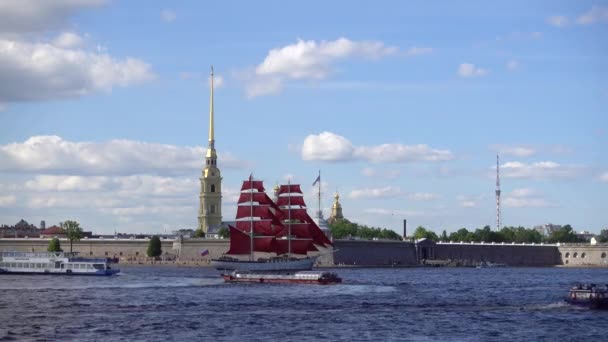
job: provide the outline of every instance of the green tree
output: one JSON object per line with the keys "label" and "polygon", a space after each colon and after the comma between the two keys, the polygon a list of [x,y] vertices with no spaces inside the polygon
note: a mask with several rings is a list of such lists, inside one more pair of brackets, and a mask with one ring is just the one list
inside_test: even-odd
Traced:
{"label": "green tree", "polygon": [[201,229],[197,229],[194,234],[194,237],[197,238],[204,238],[205,236],[205,232]]}
{"label": "green tree", "polygon": [[53,239],[49,241],[49,244],[47,250],[49,252],[62,252],[61,245],[60,247],[60,242],[58,238],[53,238]]}
{"label": "green tree", "polygon": [[441,233],[440,241],[449,241],[449,240],[446,230],[443,230],[442,235]]}
{"label": "green tree", "polygon": [[425,238],[434,241],[438,241],[439,239],[437,235],[432,231],[428,230],[422,226],[420,226],[415,230],[414,235],[414,239],[416,239],[416,240]]}
{"label": "green tree", "polygon": [[608,242],[608,228],[606,229],[602,229],[600,233],[597,237],[597,242],[604,243]]}
{"label": "green tree", "polygon": [[548,242],[552,243],[561,242],[568,242],[572,243],[577,242],[584,242],[584,240],[579,239],[573,229],[570,225],[566,225],[552,232],[548,238]]}
{"label": "green tree", "polygon": [[157,257],[161,255],[162,253],[161,242],[159,237],[157,236],[152,236],[149,242],[147,250],[147,256],[150,257]]}
{"label": "green tree", "polygon": [[353,237],[358,236],[357,231],[358,233],[358,225],[344,220],[339,220],[329,225],[332,235],[336,239],[342,239],[348,237]]}
{"label": "green tree", "polygon": [[219,238],[226,239],[230,237],[230,233],[229,229],[225,227],[221,227],[218,231]]}
{"label": "green tree", "polygon": [[70,243],[70,252],[72,252],[73,248],[72,249],[74,240],[75,241],[79,241],[83,236],[83,232],[78,222],[69,220],[60,224],[62,229],[66,235],[66,236]]}
{"label": "green tree", "polygon": [[467,229],[466,228],[462,228],[457,231],[450,234],[449,236],[449,240],[458,242],[461,241],[471,241],[466,239],[469,237],[469,233]]}

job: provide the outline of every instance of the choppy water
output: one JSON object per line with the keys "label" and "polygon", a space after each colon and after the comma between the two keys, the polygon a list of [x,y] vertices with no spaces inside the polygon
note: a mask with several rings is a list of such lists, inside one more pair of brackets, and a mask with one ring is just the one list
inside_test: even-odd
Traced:
{"label": "choppy water", "polygon": [[562,302],[568,287],[578,282],[608,283],[608,269],[536,268],[452,269],[337,269],[345,284],[331,286],[268,284],[225,284],[214,270],[204,268],[168,267],[122,267],[122,275],[111,277],[83,277],[0,275],[0,341],[14,340],[109,341],[344,341],[435,341],[439,340],[462,341],[546,340],[551,341],[603,341],[608,339],[608,311],[592,311],[568,306]]}

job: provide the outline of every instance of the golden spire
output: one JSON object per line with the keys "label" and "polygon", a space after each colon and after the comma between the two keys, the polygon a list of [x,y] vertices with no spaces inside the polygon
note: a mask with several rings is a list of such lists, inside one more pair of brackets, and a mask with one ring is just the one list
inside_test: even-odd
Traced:
{"label": "golden spire", "polygon": [[209,142],[212,143],[214,142],[214,101],[213,103],[214,97],[214,75],[213,66],[211,66],[210,79],[210,111],[209,132]]}

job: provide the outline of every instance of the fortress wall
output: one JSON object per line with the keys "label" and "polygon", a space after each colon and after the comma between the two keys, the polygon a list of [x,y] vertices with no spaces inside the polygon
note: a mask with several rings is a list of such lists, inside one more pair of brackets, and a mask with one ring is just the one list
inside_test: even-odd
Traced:
{"label": "fortress wall", "polygon": [[[149,239],[83,239],[74,243],[72,248],[74,252],[79,252],[81,256],[85,257],[89,256],[94,257],[123,258],[137,258],[146,257],[146,255]],[[50,238],[30,238],[28,239],[0,239],[0,251],[6,251],[11,250],[27,252],[43,252],[47,250]],[[173,249],[173,240],[161,240],[161,247],[164,255],[171,256],[177,254]],[[70,245],[68,239],[59,239],[62,248],[65,252],[70,250]]]}
{"label": "fortress wall", "polygon": [[[119,258],[126,261],[130,260],[145,259],[149,240],[145,239],[83,239],[73,244],[73,252],[79,252],[81,256]],[[161,240],[162,254],[170,259],[178,258],[182,261],[206,264],[210,259],[220,257],[229,250],[229,241],[221,239],[184,239],[181,243],[177,240]],[[0,239],[0,251],[42,252],[47,250],[50,238],[35,238],[23,239]],[[333,256],[329,249],[323,249],[318,252],[323,254],[318,260],[317,264],[326,266],[333,265]],[[60,239],[61,246],[64,251],[69,251],[69,241],[65,239]],[[208,255],[201,257],[201,253],[206,250],[210,251]],[[263,257],[265,255],[257,255]]]}
{"label": "fortress wall", "polygon": [[376,241],[354,240],[336,240],[333,247],[337,250],[334,254],[334,263],[337,265],[380,266],[399,265],[404,266],[417,264],[415,247],[414,243],[398,241]]}
{"label": "fortress wall", "polygon": [[[440,243],[429,246],[418,246],[422,248],[433,248],[428,259],[453,260],[466,260],[472,262],[479,262],[483,261],[518,266],[550,266],[554,265],[577,266],[608,266],[608,244],[598,245],[524,245],[498,244]],[[417,265],[416,247],[414,243],[395,241],[335,240],[336,253],[331,254],[328,249],[320,251],[322,255],[316,264],[323,266],[330,266],[336,264],[366,266]],[[149,239],[84,239],[73,244],[73,250],[84,256],[119,258],[123,260],[145,259]],[[205,263],[212,258],[216,258],[227,252],[229,245],[228,240],[202,239],[185,239],[181,245],[178,240],[161,240],[163,255],[172,259],[178,256],[181,261]],[[46,251],[50,239],[29,238],[25,239],[1,238],[0,243],[0,251]],[[60,239],[63,250],[69,251],[69,240]],[[199,254],[207,249],[210,254],[204,257]]]}
{"label": "fortress wall", "polygon": [[559,255],[561,264],[565,266],[603,266],[608,267],[608,244],[603,244],[591,246],[589,245],[580,245],[574,244],[572,245],[562,245],[558,246]]}
{"label": "fortress wall", "polygon": [[528,245],[496,244],[482,244],[456,243],[454,244],[440,243],[435,246],[435,259],[467,260],[471,262],[483,262],[502,263],[514,266],[548,266],[560,264],[559,252],[557,246],[553,245]]}

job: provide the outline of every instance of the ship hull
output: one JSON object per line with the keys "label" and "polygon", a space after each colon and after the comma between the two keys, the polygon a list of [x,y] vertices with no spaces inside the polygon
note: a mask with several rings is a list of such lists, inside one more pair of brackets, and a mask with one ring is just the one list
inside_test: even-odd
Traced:
{"label": "ship hull", "polygon": [[102,270],[91,272],[77,272],[57,271],[47,271],[49,272],[41,271],[15,271],[0,269],[0,274],[6,274],[29,275],[54,275],[77,276],[109,276],[117,274],[120,272],[118,269]]}
{"label": "ship hull", "polygon": [[341,283],[343,281],[337,275],[326,272],[307,271],[301,272],[257,272],[253,271],[243,272],[236,271],[229,274],[222,274],[222,278],[227,282],[232,283],[263,283],[294,284],[305,284],[328,285]]}
{"label": "ship hull", "polygon": [[215,259],[211,260],[210,265],[218,270],[231,270],[254,271],[288,271],[311,270],[313,265],[316,260],[316,257],[309,257],[304,259],[290,260],[254,261],[239,261]]}

